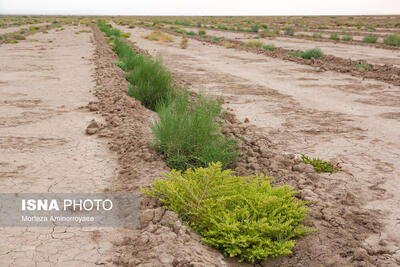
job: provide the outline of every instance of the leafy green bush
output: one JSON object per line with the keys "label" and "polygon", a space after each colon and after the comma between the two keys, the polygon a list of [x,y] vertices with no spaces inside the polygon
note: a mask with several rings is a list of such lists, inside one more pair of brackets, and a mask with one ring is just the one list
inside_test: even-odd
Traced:
{"label": "leafy green bush", "polygon": [[223,251],[226,256],[233,257],[238,256],[239,260],[253,262],[273,257],[288,255],[295,244],[294,238],[302,237],[313,230],[302,224],[308,211],[304,202],[295,198],[296,192],[286,186],[278,187],[272,187],[267,176],[257,175],[246,177],[233,176],[231,170],[222,171],[221,163],[212,163],[206,168],[190,169],[183,173],[173,170],[169,174],[165,174],[165,179],[155,179],[152,188],[142,189],[145,194],[158,199],[169,209],[177,213],[183,220],[187,221],[193,230],[199,233],[204,241]]}
{"label": "leafy green bush", "polygon": [[342,40],[345,41],[352,41],[353,39],[353,37],[351,36],[346,35],[342,37]]}
{"label": "leafy green bush", "polygon": [[190,101],[188,92],[178,93],[171,104],[165,104],[158,109],[159,121],[154,125],[153,129],[155,137],[154,148],[164,156],[168,166],[175,169],[184,170],[188,168],[201,167],[205,167],[211,162],[221,161],[224,167],[228,166],[232,161],[238,157],[237,152],[237,144],[233,139],[229,139],[223,136],[219,129],[218,118],[221,111],[221,103],[214,98],[200,95],[196,102]]}
{"label": "leafy green bush", "polygon": [[320,33],[313,33],[312,36],[312,38],[322,38],[322,34]]}
{"label": "leafy green bush", "polygon": [[395,46],[399,46],[400,44],[400,35],[393,34],[386,36],[384,39],[384,43],[387,45]]}
{"label": "leafy green bush", "polygon": [[365,37],[364,35],[363,42],[368,43],[376,43],[378,39],[378,37],[374,35],[366,35]]}
{"label": "leafy green bush", "polygon": [[332,163],[324,161],[320,159],[316,158],[312,159],[305,155],[302,155],[302,162],[306,164],[309,164],[313,166],[315,171],[320,173],[321,172],[325,172],[334,173],[340,171],[340,168],[338,168],[334,167]]}
{"label": "leafy green bush", "polygon": [[303,58],[304,59],[315,59],[320,57],[324,55],[322,51],[318,48],[313,48],[315,49],[311,49],[304,51],[298,51],[290,52],[289,54],[294,56]]}
{"label": "leafy green bush", "polygon": [[330,35],[330,39],[333,40],[339,40],[339,36],[338,33],[333,33]]}
{"label": "leafy green bush", "polygon": [[40,27],[36,27],[32,26],[30,28],[29,26],[29,31],[35,31],[40,29]]}
{"label": "leafy green bush", "polygon": [[262,47],[264,50],[271,51],[275,49],[276,48],[275,45],[271,44],[267,45],[263,45]]}

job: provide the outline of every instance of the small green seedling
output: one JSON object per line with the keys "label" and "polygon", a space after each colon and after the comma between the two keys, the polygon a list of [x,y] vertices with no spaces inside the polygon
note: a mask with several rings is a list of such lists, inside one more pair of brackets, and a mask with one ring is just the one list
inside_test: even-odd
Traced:
{"label": "small green seedling", "polygon": [[337,165],[338,166],[334,166],[332,163],[316,158],[311,158],[303,154],[301,158],[303,163],[312,165],[313,166],[315,171],[319,173],[323,172],[334,173],[341,171],[341,168]]}

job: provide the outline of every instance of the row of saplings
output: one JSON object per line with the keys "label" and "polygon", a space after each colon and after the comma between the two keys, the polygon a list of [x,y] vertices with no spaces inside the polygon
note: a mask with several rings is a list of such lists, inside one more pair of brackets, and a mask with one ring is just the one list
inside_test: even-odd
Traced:
{"label": "row of saplings", "polygon": [[221,102],[216,98],[202,94],[195,97],[190,96],[186,89],[177,88],[170,74],[165,68],[160,60],[154,60],[142,54],[134,52],[121,36],[121,32],[100,20],[97,25],[105,34],[119,58],[117,65],[126,72],[126,78],[130,85],[128,94],[138,99],[146,107],[157,112],[160,119],[153,125],[154,139],[154,148],[163,155],[167,163],[173,170],[162,179],[157,179],[151,187],[142,189],[144,193],[160,200],[166,208],[174,211],[195,231],[201,235],[203,240],[221,250],[227,256],[238,257],[240,261],[254,262],[291,253],[296,238],[303,236],[313,230],[302,224],[307,212],[306,203],[294,197],[295,191],[287,187],[272,187],[267,176],[257,175],[245,177],[234,176],[233,171],[226,169],[239,155],[237,141],[225,137],[220,130]]}

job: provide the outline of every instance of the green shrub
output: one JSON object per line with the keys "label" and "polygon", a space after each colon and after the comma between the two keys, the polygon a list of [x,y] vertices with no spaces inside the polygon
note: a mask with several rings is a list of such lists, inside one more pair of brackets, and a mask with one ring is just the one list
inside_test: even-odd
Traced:
{"label": "green shrub", "polygon": [[387,36],[384,39],[384,44],[394,46],[399,46],[400,44],[400,35],[392,34]]}
{"label": "green shrub", "polygon": [[128,38],[129,38],[131,34],[129,33],[121,33],[121,37]]}
{"label": "green shrub", "polygon": [[295,198],[296,192],[286,186],[278,187],[272,187],[268,178],[261,175],[255,175],[247,177],[234,176],[231,170],[222,171],[220,163],[212,163],[206,168],[190,169],[183,173],[173,170],[169,174],[165,174],[165,179],[156,179],[151,188],[142,189],[145,194],[158,199],[164,204],[166,208],[172,210],[178,214],[180,218],[189,223],[190,227],[201,235],[202,240],[221,250],[228,257],[239,257],[239,261],[246,261],[253,262],[273,257],[288,255],[295,244],[295,238],[301,237],[314,230],[302,225],[308,211],[304,202]]}
{"label": "green shrub", "polygon": [[332,163],[324,161],[320,159],[316,158],[312,159],[305,155],[302,155],[302,162],[306,164],[309,164],[313,166],[315,171],[321,173],[319,172],[323,172],[334,173],[340,171],[340,168],[338,168],[334,167]]}
{"label": "green shrub", "polygon": [[333,33],[330,35],[330,39],[333,40],[339,40],[339,36],[338,33]]}
{"label": "green shrub", "polygon": [[271,45],[263,45],[262,47],[264,50],[271,51],[275,49],[276,48],[275,45],[269,44]]}
{"label": "green shrub", "polygon": [[360,63],[356,64],[356,67],[358,70],[363,69],[367,71],[370,70],[371,67],[370,66],[368,63]]}
{"label": "green shrub", "polygon": [[363,42],[368,43],[376,43],[378,39],[378,37],[374,35],[366,35],[365,37],[364,35]]}
{"label": "green shrub", "polygon": [[29,31],[35,31],[40,29],[40,27],[36,27],[32,26],[30,28],[29,26]]}
{"label": "green shrub", "polygon": [[224,25],[218,25],[218,29],[227,30],[228,30],[228,27]]}
{"label": "green shrub", "polygon": [[161,59],[153,60],[140,54],[134,57],[130,60],[128,59],[126,63],[127,68],[131,69],[130,65],[134,66],[131,71],[126,74],[126,78],[130,83],[128,95],[137,98],[146,107],[152,110],[156,110],[159,105],[163,103],[168,102],[173,91],[172,81],[173,81],[172,77],[162,64]]}
{"label": "green shrub", "polygon": [[312,38],[322,38],[322,34],[320,33],[313,33],[312,36]]}
{"label": "green shrub", "polygon": [[291,52],[288,54],[305,59],[315,59],[320,57],[323,56],[323,52],[318,48],[313,48],[315,49],[311,49],[304,51],[297,51]]}
{"label": "green shrub", "polygon": [[219,128],[218,120],[221,110],[221,103],[212,97],[200,95],[196,102],[190,101],[188,91],[181,93],[177,93],[175,100],[170,104],[165,104],[158,109],[159,121],[154,125],[153,130],[155,137],[154,148],[164,156],[168,166],[175,169],[184,170],[188,168],[203,167],[207,166],[210,162],[214,162],[218,161],[222,162],[223,167],[227,167],[232,161],[238,157],[237,151],[237,144],[233,139],[229,139],[223,136]]}
{"label": "green shrub", "polygon": [[351,36],[346,35],[342,37],[342,40],[345,41],[352,41],[353,39],[353,37]]}

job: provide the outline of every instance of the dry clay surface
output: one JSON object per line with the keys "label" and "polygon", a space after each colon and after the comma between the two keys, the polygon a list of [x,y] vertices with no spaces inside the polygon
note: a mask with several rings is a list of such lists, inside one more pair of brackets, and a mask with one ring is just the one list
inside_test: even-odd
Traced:
{"label": "dry clay surface", "polygon": [[[354,254],[353,261],[363,255],[367,258],[380,255],[391,264],[399,264],[400,226],[399,222],[400,188],[398,181],[400,174],[399,158],[400,154],[400,88],[395,86],[372,80],[364,80],[347,75],[330,72],[319,72],[310,67],[244,52],[211,45],[190,39],[188,49],[181,49],[179,44],[182,38],[175,38],[175,43],[161,44],[140,37],[151,31],[141,28],[129,29],[125,27],[118,27],[124,31],[132,33],[130,40],[140,47],[146,49],[154,56],[162,56],[164,62],[174,75],[184,80],[194,89],[201,89],[223,95],[225,100],[225,107],[236,115],[241,122],[249,120],[249,128],[252,124],[261,133],[271,139],[282,153],[306,154],[335,162],[342,166],[343,171],[332,175],[327,174],[321,175],[325,184],[320,183],[307,192],[316,203],[327,201],[322,209],[322,219],[328,221],[332,227],[326,240],[319,240],[321,246],[316,249],[323,251],[325,246],[334,250],[336,239],[346,238],[346,234],[340,236],[337,231],[345,229],[349,238],[351,231],[373,222],[373,217],[363,216],[362,210],[370,210],[377,216],[383,225],[382,231],[373,226],[366,232],[364,237],[354,236],[358,243]],[[334,213],[328,214],[329,207],[340,205]],[[349,251],[340,253],[342,257],[353,252]],[[380,265],[379,261],[372,265]]]}
{"label": "dry clay surface", "polygon": [[[320,42],[312,40],[307,40],[295,38],[283,37],[277,37],[273,39],[266,38],[264,39],[259,39],[265,44],[270,44],[287,49],[300,50],[305,50],[319,47],[325,54],[355,60],[365,60],[372,64],[392,64],[396,66],[400,66],[400,50],[392,50],[360,45],[353,45],[330,42]],[[236,39],[245,42],[251,40],[257,34],[244,33],[225,31],[221,31],[206,29],[207,35],[220,37],[224,37],[230,39]],[[187,31],[196,30],[193,28],[186,28]]]}
{"label": "dry clay surface", "polygon": [[[90,42],[90,33],[74,34],[77,29],[67,27],[62,31],[56,32],[52,29],[48,34],[38,33],[31,35],[38,41],[32,42],[21,42],[17,44],[2,44],[0,48],[0,193],[27,192],[37,193],[54,192],[101,192],[111,183],[117,164],[115,157],[108,149],[106,141],[85,135],[85,129],[90,120],[102,118],[80,108],[95,98],[90,91],[94,89],[92,74],[94,69],[90,59],[95,49]],[[58,227],[0,227],[0,266],[92,266],[104,259],[105,251],[112,247],[111,241],[104,237],[112,230],[74,227],[70,228]]]}

